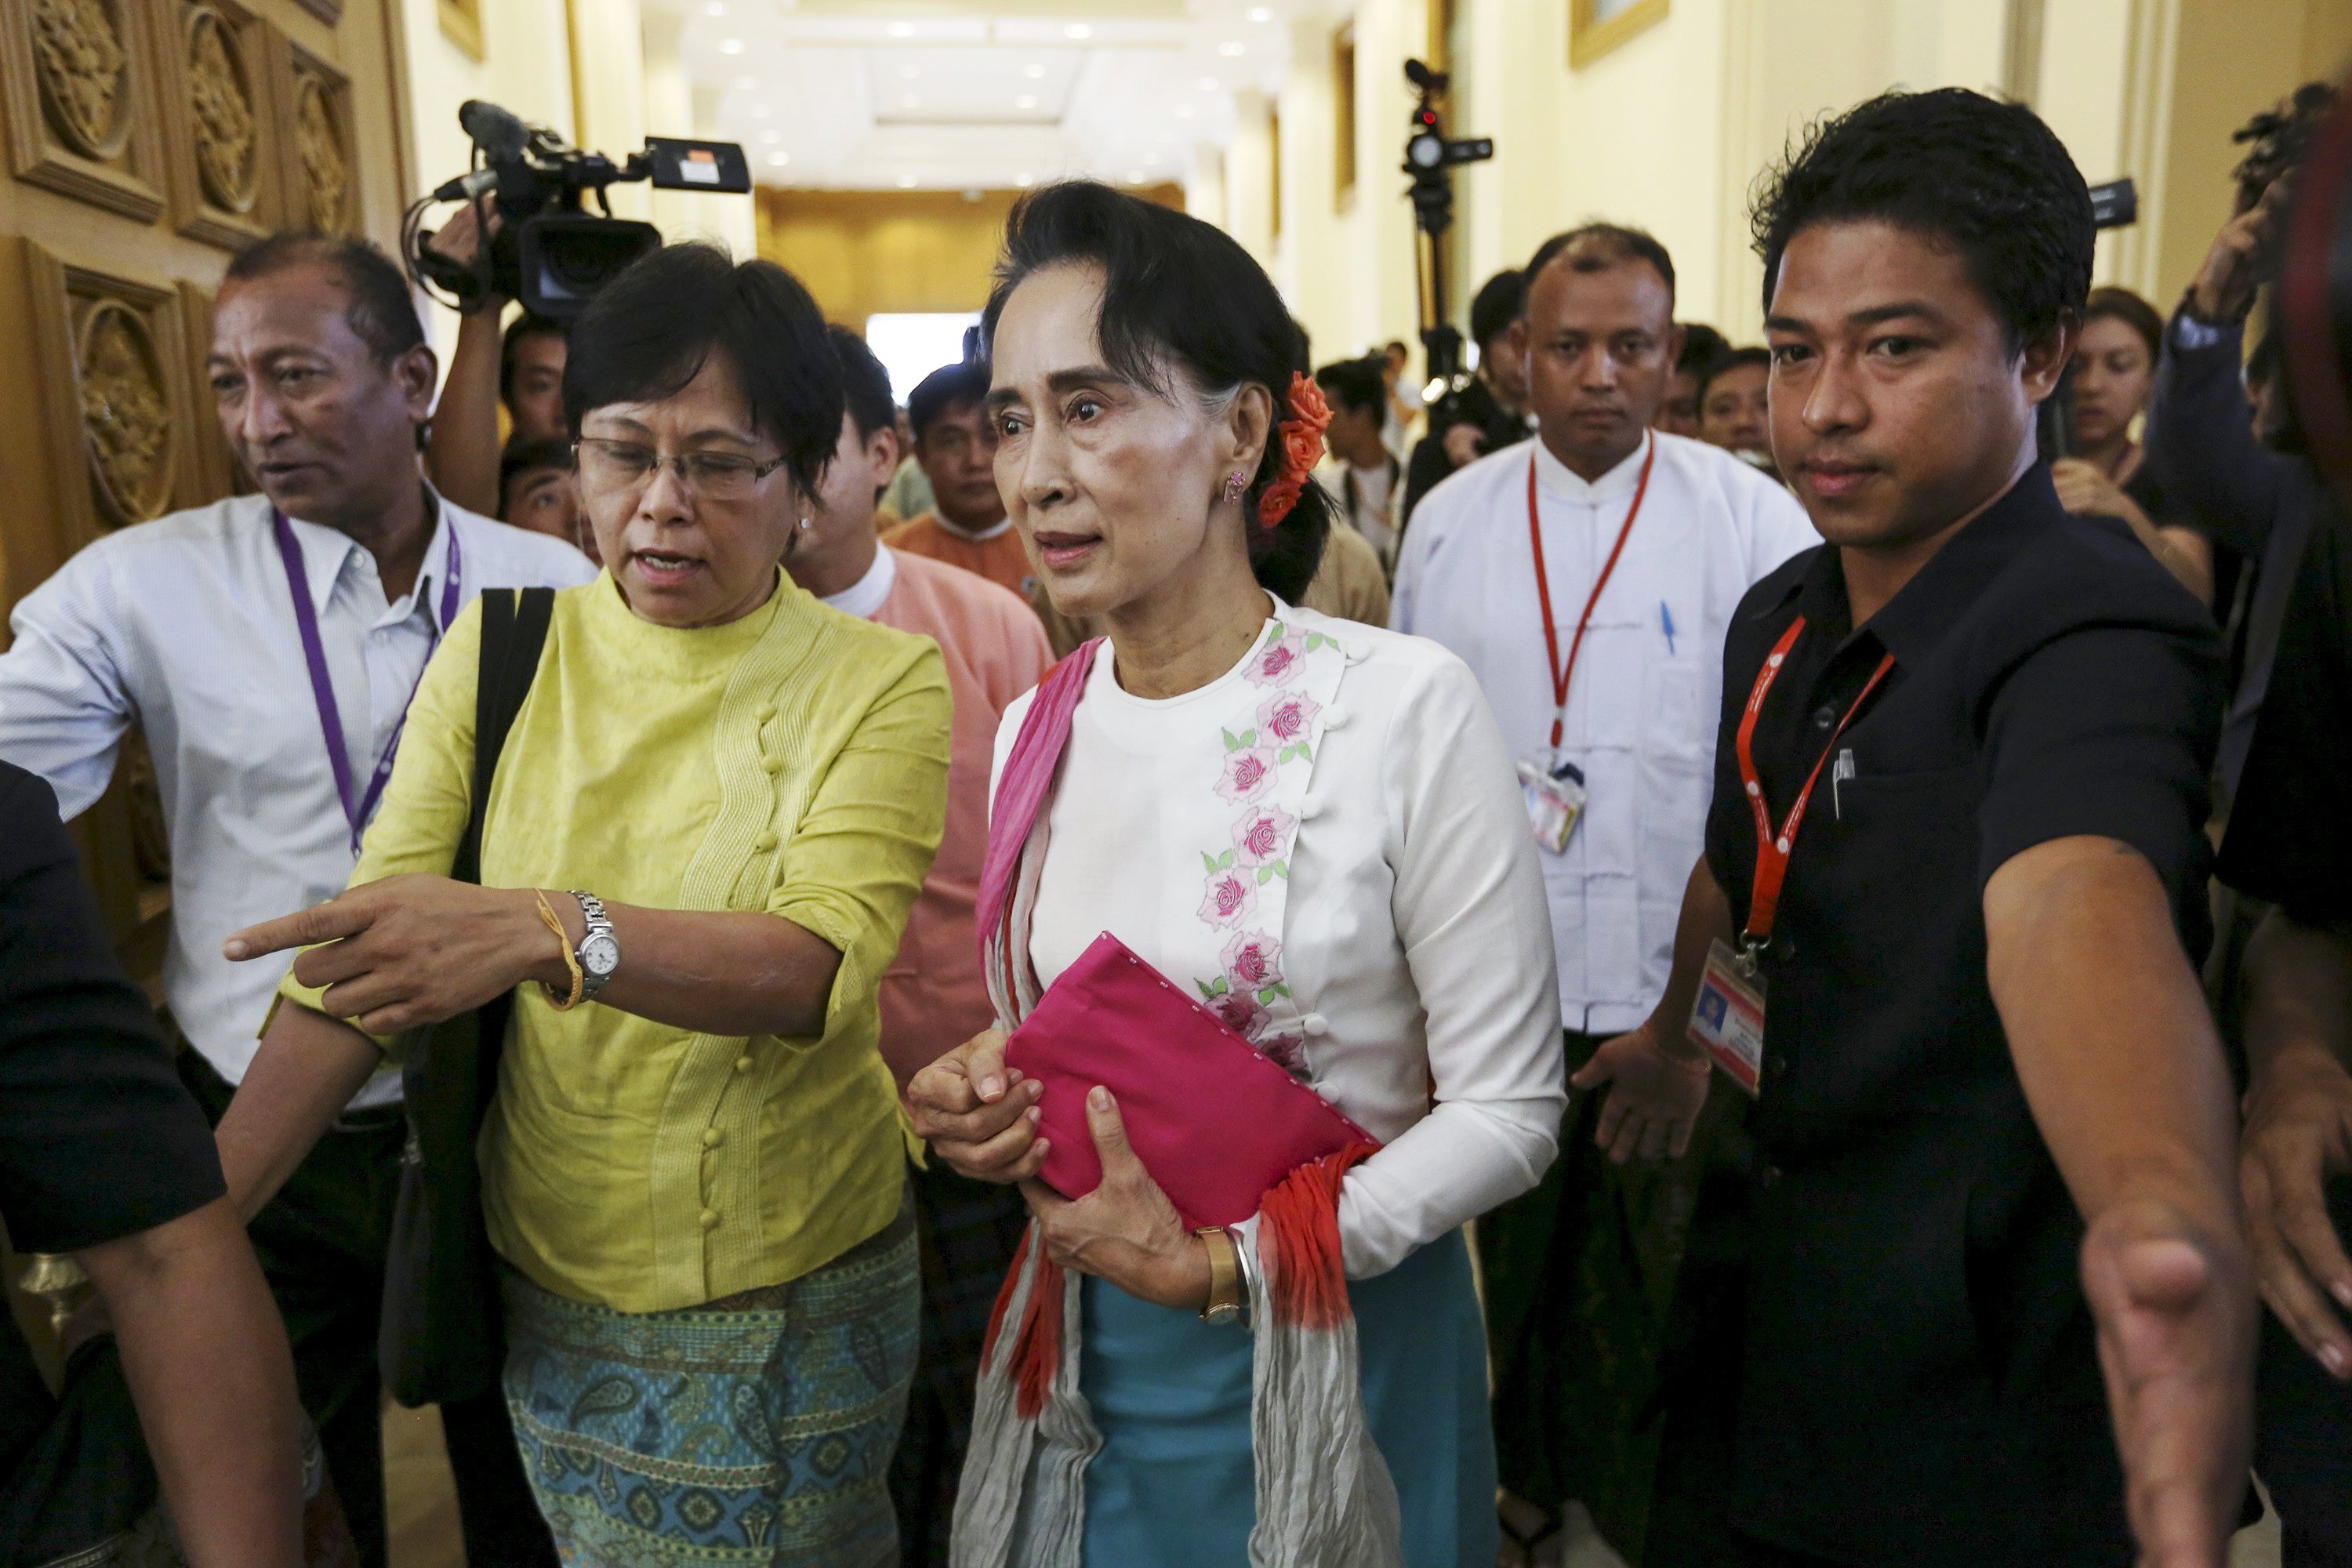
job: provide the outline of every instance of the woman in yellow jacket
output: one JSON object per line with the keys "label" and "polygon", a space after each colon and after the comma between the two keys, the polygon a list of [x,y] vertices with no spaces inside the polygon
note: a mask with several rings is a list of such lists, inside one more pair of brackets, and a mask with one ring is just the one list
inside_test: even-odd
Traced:
{"label": "woman in yellow jacket", "polygon": [[877,1051],[877,988],[940,836],[951,700],[933,644],[828,610],[780,572],[843,417],[838,366],[814,301],[782,269],[690,245],[657,251],[611,284],[574,327],[565,387],[583,499],[608,571],[559,595],[533,683],[499,760],[486,810],[479,887],[448,877],[470,807],[481,608],[460,616],[416,690],[384,799],[344,896],[229,939],[232,959],[304,945],[219,1135],[231,1190],[251,1212],[381,1061],[379,1042],[513,992],[512,1018],[479,1151],[487,1230],[500,1264],[509,1349],[504,1388],[528,1474],[567,1562],[858,1565],[896,1560],[886,1476],[915,1358],[919,1268],[909,1214],[901,1207],[905,1146],[892,1079]]}

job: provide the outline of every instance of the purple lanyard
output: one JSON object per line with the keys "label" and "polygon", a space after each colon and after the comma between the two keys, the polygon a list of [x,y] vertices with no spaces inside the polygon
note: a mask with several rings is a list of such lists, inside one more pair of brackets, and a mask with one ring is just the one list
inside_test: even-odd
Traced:
{"label": "purple lanyard", "polygon": [[[315,703],[337,789],[349,825],[352,852],[359,853],[362,829],[373,813],[388,780],[416,686],[413,687],[363,793],[355,795],[353,776],[299,542],[283,511],[272,509],[276,542],[288,579]],[[427,657],[457,616],[461,600],[461,555],[457,525],[444,514],[447,545],[438,625],[433,631]]]}

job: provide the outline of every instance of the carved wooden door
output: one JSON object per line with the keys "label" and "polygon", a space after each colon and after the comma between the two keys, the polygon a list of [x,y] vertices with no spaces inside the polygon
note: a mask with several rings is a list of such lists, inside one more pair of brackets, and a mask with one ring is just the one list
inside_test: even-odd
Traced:
{"label": "carved wooden door", "polygon": [[[406,199],[397,0],[0,0],[0,616],[73,552],[102,533],[220,498],[238,483],[215,424],[202,370],[213,291],[232,253],[250,239],[281,227],[365,234],[389,246]],[[168,900],[168,852],[159,815],[140,805],[143,752],[131,747],[109,796],[76,826],[89,868],[133,971],[152,981]]]}

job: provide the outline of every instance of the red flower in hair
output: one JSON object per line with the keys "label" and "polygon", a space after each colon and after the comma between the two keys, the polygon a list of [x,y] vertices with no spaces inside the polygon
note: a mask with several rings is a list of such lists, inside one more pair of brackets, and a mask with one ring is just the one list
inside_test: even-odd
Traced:
{"label": "red flower in hair", "polygon": [[1295,371],[1287,395],[1288,416],[1278,426],[1284,457],[1276,478],[1261,497],[1257,507],[1260,526],[1271,530],[1293,509],[1313,468],[1323,457],[1323,436],[1332,414],[1316,381]]}

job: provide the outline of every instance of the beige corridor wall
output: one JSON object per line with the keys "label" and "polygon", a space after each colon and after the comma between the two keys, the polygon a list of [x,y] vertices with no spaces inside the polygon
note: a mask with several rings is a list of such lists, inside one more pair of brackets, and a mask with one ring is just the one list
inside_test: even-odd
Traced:
{"label": "beige corridor wall", "polygon": [[[1459,0],[1451,132],[1496,137],[1497,158],[1456,174],[1457,210],[1466,273],[1450,289],[1457,322],[1478,282],[1498,268],[1517,265],[1545,236],[1591,217],[1649,227],[1675,256],[1683,312],[1749,341],[1760,331],[1760,271],[1748,246],[1747,204],[1754,179],[1810,121],[1888,88],[1957,85],[2018,95],[2038,106],[2093,182],[2129,174],[2141,187],[2143,224],[2102,238],[2098,273],[2168,303],[2184,286],[2227,207],[2231,128],[2307,76],[2333,74],[2352,47],[2352,0],[1672,0],[1664,19],[1580,70],[1569,67],[1569,0]],[[1326,360],[1415,331],[1411,222],[1398,168],[1408,106],[1401,63],[1425,38],[1430,0],[1362,0],[1293,30],[1294,72],[1280,98],[1282,219],[1277,237],[1250,229],[1246,182],[1227,179],[1229,222],[1268,262]],[[1356,35],[1359,183],[1352,204],[1334,199],[1329,33],[1352,18]]]}

